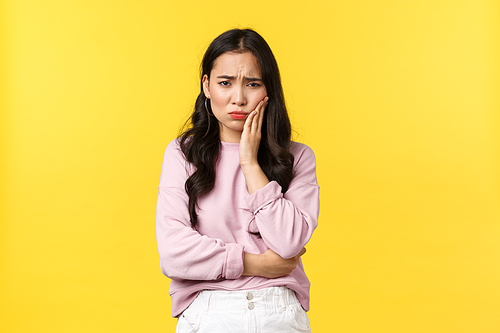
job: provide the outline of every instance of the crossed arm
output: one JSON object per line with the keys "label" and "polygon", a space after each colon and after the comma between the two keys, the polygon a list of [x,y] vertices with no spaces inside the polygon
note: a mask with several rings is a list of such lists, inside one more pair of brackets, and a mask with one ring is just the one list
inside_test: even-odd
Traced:
{"label": "crossed arm", "polygon": [[[244,247],[235,243],[228,243],[202,235],[190,227],[189,222],[185,220],[187,214],[187,196],[183,188],[183,172],[187,173],[181,153],[175,145],[167,147],[164,164],[169,166],[161,173],[165,175],[166,181],[160,182],[157,211],[157,234],[161,265],[163,273],[173,279],[202,280],[235,279],[241,276],[262,276],[268,278],[274,278],[287,275],[295,268],[300,258],[306,252],[304,247],[317,224],[317,203],[309,201],[317,201],[318,189],[316,182],[314,155],[310,149],[303,151],[304,158],[296,158],[296,176],[284,196],[281,192],[281,188],[277,183],[269,181],[258,164],[257,158],[263,114],[266,100],[264,100],[246,120],[240,143],[240,163],[246,182],[249,194],[248,206],[254,214],[254,230],[258,230],[269,250],[259,254],[244,253]],[[303,203],[308,209],[301,209],[295,206],[293,202]]]}

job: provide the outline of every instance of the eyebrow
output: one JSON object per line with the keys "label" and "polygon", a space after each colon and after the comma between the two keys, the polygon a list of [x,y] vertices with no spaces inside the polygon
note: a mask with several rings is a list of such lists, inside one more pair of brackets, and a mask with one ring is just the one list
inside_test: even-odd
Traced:
{"label": "eyebrow", "polygon": [[[217,78],[228,79],[234,79],[237,77],[233,76],[225,75],[220,75],[222,76],[217,76]],[[262,79],[256,78],[246,77],[243,79],[250,81],[262,81]]]}

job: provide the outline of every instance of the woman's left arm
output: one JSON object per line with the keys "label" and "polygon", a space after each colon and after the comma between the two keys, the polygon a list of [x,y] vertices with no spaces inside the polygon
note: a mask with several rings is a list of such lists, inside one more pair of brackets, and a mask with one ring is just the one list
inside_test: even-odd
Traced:
{"label": "woman's left arm", "polygon": [[285,259],[291,258],[297,255],[307,243],[311,237],[314,230],[317,226],[319,211],[319,188],[316,178],[316,166],[314,152],[304,144],[294,143],[292,149],[295,157],[294,168],[295,175],[286,193],[282,194],[282,188],[276,181],[272,181],[246,198],[247,205],[254,215],[250,230],[258,230],[263,240],[269,248]]}
{"label": "woman's left arm", "polygon": [[256,160],[261,138],[261,130],[264,112],[268,100],[267,96],[246,119],[240,143],[240,163],[246,182],[249,194],[247,201],[248,206],[255,216],[251,229],[258,230],[267,246],[282,257],[286,259],[292,258],[300,252],[309,240],[316,226],[319,212],[319,188],[316,178],[316,166],[314,153],[310,148],[302,144],[295,143],[291,149],[294,156],[294,177],[286,193],[283,196],[281,186],[275,181],[269,181]]}

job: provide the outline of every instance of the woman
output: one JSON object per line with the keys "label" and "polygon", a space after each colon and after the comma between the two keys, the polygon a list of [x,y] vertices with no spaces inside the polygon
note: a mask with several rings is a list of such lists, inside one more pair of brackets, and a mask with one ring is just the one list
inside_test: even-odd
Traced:
{"label": "woman", "polygon": [[316,179],[314,155],[310,147],[290,141],[291,128],[285,105],[277,63],[268,45],[262,37],[253,30],[234,29],[226,32],[216,38],[207,49],[202,62],[201,91],[196,101],[190,128],[169,144],[165,152],[159,187],[156,232],[162,272],[171,279],[172,315],[179,318],[176,332],[310,332],[308,319],[305,311],[309,309],[309,284],[300,259],[316,225],[319,209],[319,189]]}

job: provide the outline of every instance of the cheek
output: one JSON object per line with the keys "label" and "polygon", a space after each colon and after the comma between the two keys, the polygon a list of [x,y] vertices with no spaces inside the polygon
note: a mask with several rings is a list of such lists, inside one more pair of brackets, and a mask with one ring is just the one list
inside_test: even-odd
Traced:
{"label": "cheek", "polygon": [[264,97],[268,96],[267,95],[267,90],[265,89],[263,89],[261,96],[261,100],[265,98]]}
{"label": "cheek", "polygon": [[265,96],[266,98],[267,94],[267,90],[265,86],[264,85],[263,89],[261,89],[259,90],[259,94],[260,100],[264,99]]}
{"label": "cheek", "polygon": [[224,105],[225,103],[224,104],[224,99],[219,96],[213,96],[212,99],[212,105],[214,105],[216,107],[220,107]]}
{"label": "cheek", "polygon": [[251,103],[253,104],[252,107],[255,108],[261,100],[262,101],[267,95],[267,91],[264,89],[259,91],[254,94]]}
{"label": "cheek", "polygon": [[219,107],[223,106],[227,104],[227,97],[222,92],[217,89],[213,89],[211,95],[211,102],[214,107]]}

